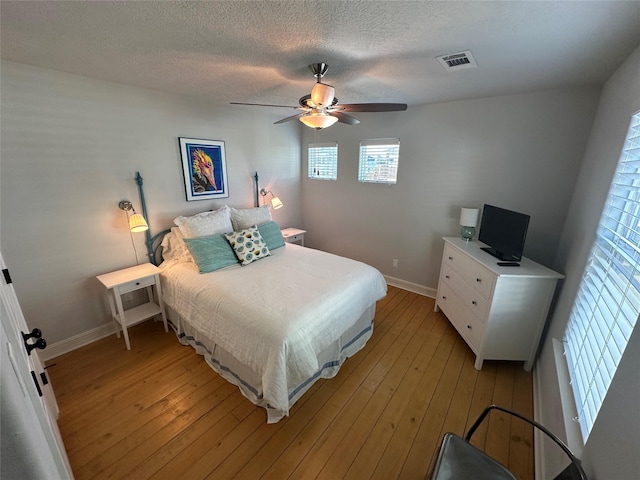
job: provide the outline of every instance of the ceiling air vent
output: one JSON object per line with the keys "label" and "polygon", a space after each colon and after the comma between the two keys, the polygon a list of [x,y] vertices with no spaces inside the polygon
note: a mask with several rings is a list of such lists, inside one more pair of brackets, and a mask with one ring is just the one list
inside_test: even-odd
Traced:
{"label": "ceiling air vent", "polygon": [[461,52],[454,53],[436,57],[437,59],[443,66],[447,71],[453,71],[461,69],[470,68],[476,68],[477,64],[470,51],[466,50]]}

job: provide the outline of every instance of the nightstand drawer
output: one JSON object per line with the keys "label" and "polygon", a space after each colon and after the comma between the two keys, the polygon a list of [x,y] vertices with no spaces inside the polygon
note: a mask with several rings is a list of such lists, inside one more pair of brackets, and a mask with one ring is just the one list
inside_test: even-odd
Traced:
{"label": "nightstand drawer", "polygon": [[281,230],[283,236],[286,243],[297,243],[304,246],[304,236],[307,231],[299,229],[293,228],[286,228]]}
{"label": "nightstand drawer", "polygon": [[290,235],[286,237],[286,241],[289,243],[298,242],[303,240],[304,236],[304,234],[297,234],[295,235]]}
{"label": "nightstand drawer", "polygon": [[140,289],[141,288],[155,284],[155,278],[156,277],[152,276],[147,277],[128,282],[122,284],[118,287],[120,294],[122,294]]}

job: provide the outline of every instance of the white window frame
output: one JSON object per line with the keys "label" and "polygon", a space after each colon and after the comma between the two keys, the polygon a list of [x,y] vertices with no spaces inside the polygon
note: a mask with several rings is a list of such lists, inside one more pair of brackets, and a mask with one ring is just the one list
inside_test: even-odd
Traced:
{"label": "white window frame", "polygon": [[367,183],[396,184],[399,159],[399,138],[384,138],[380,139],[372,139],[360,141],[359,158],[358,181],[362,183]]}
{"label": "white window frame", "polygon": [[308,146],[308,178],[322,180],[337,180],[338,146],[338,142],[326,142],[322,143],[310,143]]}
{"label": "white window frame", "polygon": [[587,440],[640,313],[640,111],[632,116],[626,139],[602,214],[595,239],[564,335],[563,343],[583,441]]}

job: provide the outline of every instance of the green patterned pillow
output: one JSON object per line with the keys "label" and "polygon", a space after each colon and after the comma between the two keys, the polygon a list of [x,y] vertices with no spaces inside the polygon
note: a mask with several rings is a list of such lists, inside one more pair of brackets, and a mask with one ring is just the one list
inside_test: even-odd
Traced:
{"label": "green patterned pillow", "polygon": [[256,225],[249,228],[224,234],[242,265],[246,265],[258,259],[270,255],[270,251],[263,240]]}
{"label": "green patterned pillow", "polygon": [[275,221],[269,221],[269,222],[261,224],[257,226],[262,238],[270,251],[281,247],[285,245],[285,241],[279,226]]}
{"label": "green patterned pillow", "polygon": [[230,265],[237,264],[238,260],[234,252],[229,243],[222,234],[192,238],[183,238],[198,268],[200,273],[208,273]]}

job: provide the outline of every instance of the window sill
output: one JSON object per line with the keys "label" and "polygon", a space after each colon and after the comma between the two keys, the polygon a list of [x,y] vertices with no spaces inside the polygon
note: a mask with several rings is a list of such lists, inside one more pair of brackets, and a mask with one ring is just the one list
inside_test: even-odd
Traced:
{"label": "window sill", "polygon": [[568,367],[564,353],[564,348],[561,341],[554,338],[552,341],[560,395],[567,445],[576,457],[581,458],[584,445],[579,423],[576,419],[577,417],[577,410],[570,381]]}

